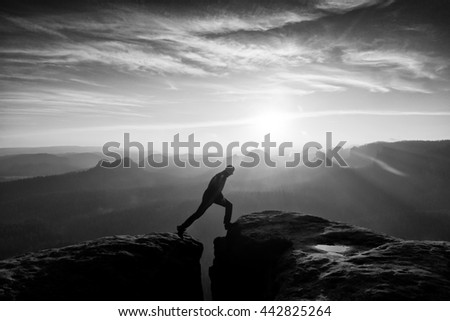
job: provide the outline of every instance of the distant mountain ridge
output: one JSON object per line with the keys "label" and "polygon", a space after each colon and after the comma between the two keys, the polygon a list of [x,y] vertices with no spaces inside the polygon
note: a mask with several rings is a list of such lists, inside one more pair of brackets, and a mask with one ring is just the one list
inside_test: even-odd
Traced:
{"label": "distant mountain ridge", "polygon": [[10,147],[0,148],[0,157],[9,155],[30,154],[53,154],[76,153],[102,153],[102,146],[48,146],[46,147]]}
{"label": "distant mountain ridge", "polygon": [[25,154],[4,156],[0,157],[0,177],[4,177],[6,179],[9,177],[23,178],[43,176],[57,175],[80,170],[87,169],[94,166],[101,158],[101,154],[91,153],[77,153],[59,154],[37,153],[35,154]]}
{"label": "distant mountain ridge", "polygon": [[[138,167],[136,163],[127,159],[110,162],[104,162],[104,166],[101,166],[102,160],[98,161],[97,165],[91,168],[86,170],[51,176],[30,178],[25,180],[6,182],[0,185],[0,191],[4,197],[23,194],[28,196],[49,193],[57,193],[83,190],[122,189],[133,187],[151,186],[156,184],[155,176]],[[121,166],[122,161],[129,162],[131,166],[127,167]]]}

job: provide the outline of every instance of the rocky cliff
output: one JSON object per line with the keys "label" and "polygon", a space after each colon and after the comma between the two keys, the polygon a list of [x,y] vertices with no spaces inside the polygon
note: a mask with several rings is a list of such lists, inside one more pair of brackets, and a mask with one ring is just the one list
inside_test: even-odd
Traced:
{"label": "rocky cliff", "polygon": [[182,240],[173,233],[154,233],[140,236],[119,236],[107,237],[67,247],[42,251],[0,261],[0,300],[202,300],[201,270],[199,261],[203,250],[202,244],[188,236]]}
{"label": "rocky cliff", "polygon": [[215,240],[215,259],[210,271],[213,299],[218,300],[450,300],[450,242],[407,241],[375,233],[369,230],[304,214],[271,211],[241,216],[226,236]]}

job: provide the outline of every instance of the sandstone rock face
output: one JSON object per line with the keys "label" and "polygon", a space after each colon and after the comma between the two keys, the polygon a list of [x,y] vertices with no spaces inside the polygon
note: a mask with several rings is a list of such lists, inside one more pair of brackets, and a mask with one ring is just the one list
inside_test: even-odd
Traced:
{"label": "sandstone rock face", "polygon": [[140,236],[120,236],[106,237],[72,246],[46,250],[0,261],[0,300],[202,300],[201,269],[199,261],[203,250],[202,244],[190,237],[182,239],[171,233],[154,233]]}
{"label": "sandstone rock face", "polygon": [[450,300],[450,242],[407,241],[375,233],[369,230],[304,214],[272,211],[241,216],[226,236],[215,239],[215,259],[210,271],[213,299],[218,300]]}

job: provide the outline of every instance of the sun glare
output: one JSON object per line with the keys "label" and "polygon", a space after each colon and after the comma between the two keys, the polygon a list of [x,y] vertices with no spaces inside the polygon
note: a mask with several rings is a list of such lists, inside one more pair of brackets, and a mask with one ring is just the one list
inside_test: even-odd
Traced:
{"label": "sun glare", "polygon": [[259,134],[264,134],[270,133],[276,135],[281,135],[285,133],[289,128],[293,119],[296,118],[291,114],[286,113],[282,112],[272,111],[270,112],[265,112],[255,117],[253,123],[255,127]]}

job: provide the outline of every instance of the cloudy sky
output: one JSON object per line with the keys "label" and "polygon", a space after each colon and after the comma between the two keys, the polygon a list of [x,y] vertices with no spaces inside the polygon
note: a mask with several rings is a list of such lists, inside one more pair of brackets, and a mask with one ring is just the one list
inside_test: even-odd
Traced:
{"label": "cloudy sky", "polygon": [[301,141],[323,139],[326,131],[332,131],[335,137],[356,144],[382,140],[389,141],[409,139],[450,139],[450,50],[449,5],[446,0],[325,0],[321,1],[291,0],[146,0],[122,1],[90,0],[67,1],[45,0],[7,0],[0,10],[0,147],[66,145],[100,145],[109,140],[120,140],[124,132],[130,132],[133,139],[143,142],[169,140],[175,134],[187,135],[194,132],[201,141],[261,140],[264,134],[270,132],[275,139]]}

